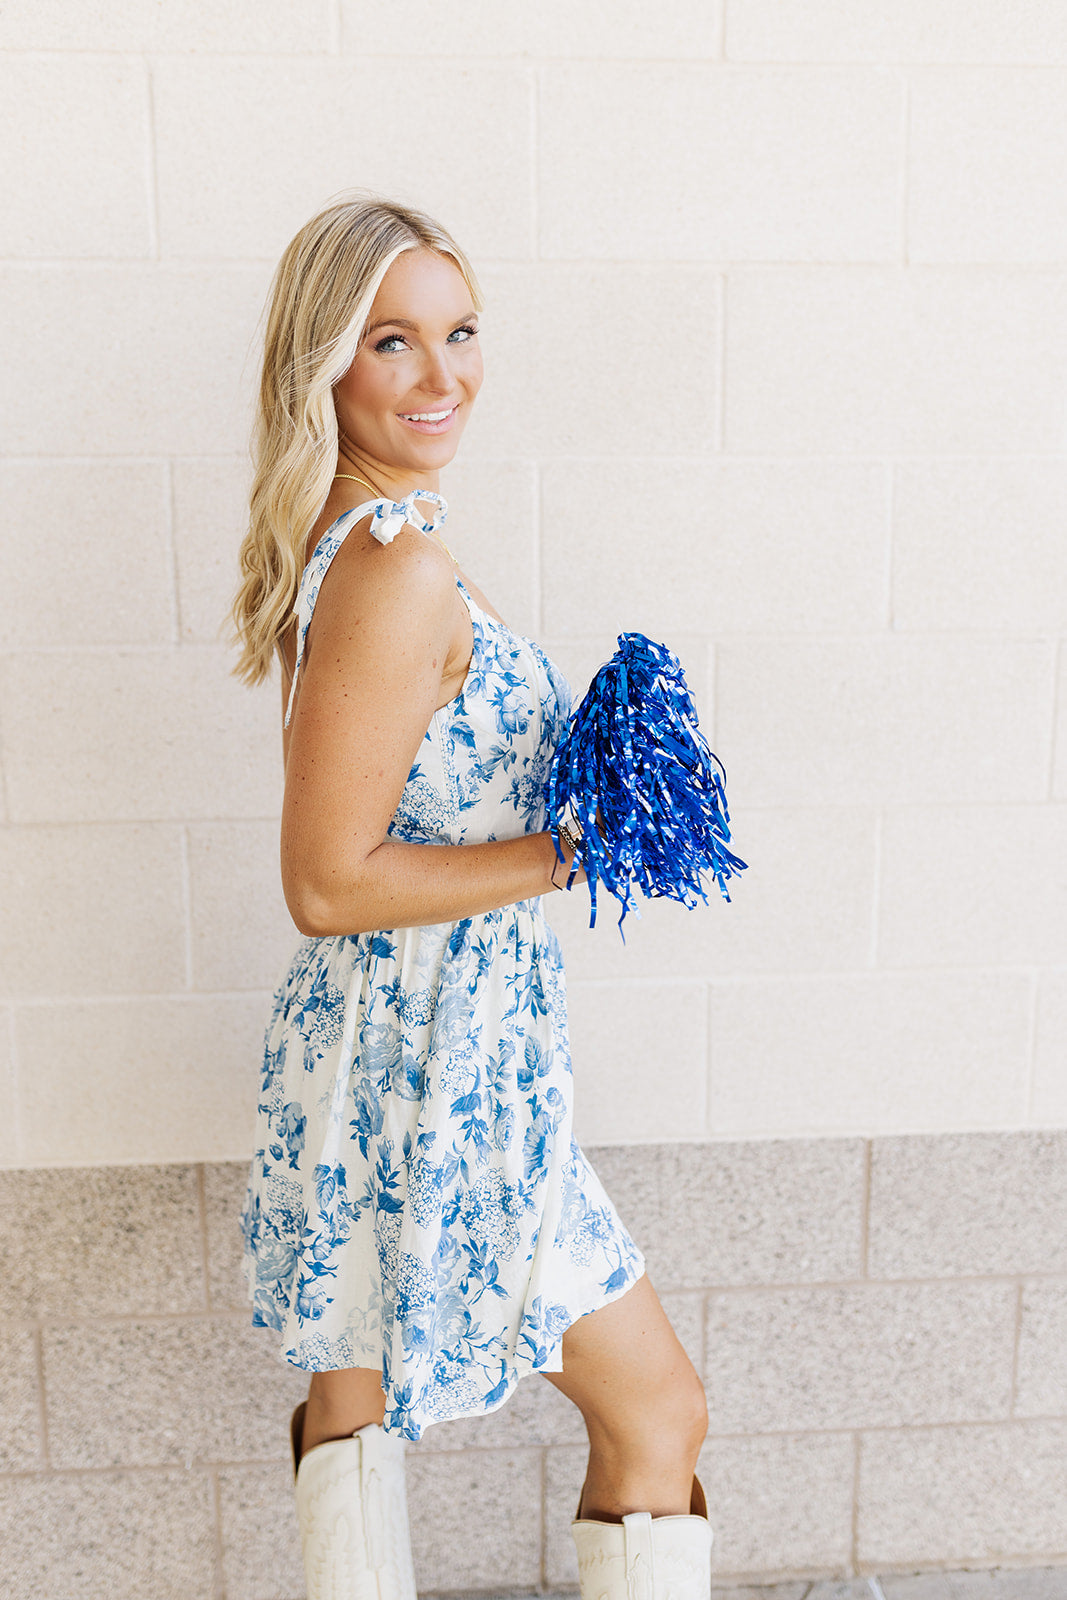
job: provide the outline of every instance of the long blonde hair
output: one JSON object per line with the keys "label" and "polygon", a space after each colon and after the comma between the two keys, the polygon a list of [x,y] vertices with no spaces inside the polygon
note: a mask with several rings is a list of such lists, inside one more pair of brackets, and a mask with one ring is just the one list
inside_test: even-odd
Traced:
{"label": "long blonde hair", "polygon": [[289,243],[275,274],[267,316],[262,374],[253,437],[253,473],[249,527],[240,549],[241,583],[231,611],[241,652],[234,672],[252,685],[265,679],[288,627],[300,580],[306,538],[325,501],[336,470],[338,435],[332,390],[354,360],[375,295],[389,266],[406,249],[424,248],[452,258],[469,286],[476,310],[482,307],[481,295],[469,261],[445,229],[425,214],[359,190],[346,194],[310,220]]}

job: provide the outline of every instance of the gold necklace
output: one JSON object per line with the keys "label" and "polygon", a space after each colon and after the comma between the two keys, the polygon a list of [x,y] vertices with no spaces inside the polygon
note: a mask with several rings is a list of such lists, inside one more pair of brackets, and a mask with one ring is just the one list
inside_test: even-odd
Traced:
{"label": "gold necklace", "polygon": [[336,473],[334,478],[344,478],[359,482],[372,491],[377,496],[381,497],[380,492],[371,484],[366,479],[354,474]]}
{"label": "gold necklace", "polygon": [[[371,490],[378,498],[389,498],[381,495],[379,491],[365,479],[354,474],[336,473],[334,478],[343,478],[359,482]],[[434,531],[433,536],[445,550],[454,564],[458,567],[458,560],[446,542]]]}

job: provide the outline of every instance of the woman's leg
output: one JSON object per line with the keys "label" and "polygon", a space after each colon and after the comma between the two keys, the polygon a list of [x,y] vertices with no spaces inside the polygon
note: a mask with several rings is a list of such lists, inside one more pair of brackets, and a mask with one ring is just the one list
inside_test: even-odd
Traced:
{"label": "woman's leg", "polygon": [[380,1370],[365,1367],[312,1373],[303,1429],[302,1454],[324,1442],[349,1437],[359,1429],[371,1423],[381,1424],[384,1418],[385,1400]]}
{"label": "woman's leg", "polygon": [[597,1521],[619,1521],[630,1512],[647,1511],[654,1517],[690,1514],[694,1468],[708,1427],[704,1387],[672,1328],[646,1275],[620,1298],[578,1320],[566,1331],[562,1342],[563,1372],[544,1375],[581,1409],[591,1448],[579,1515]]}
{"label": "woman's leg", "polygon": [[294,1454],[299,1457],[296,1498],[305,1570],[307,1600],[338,1600],[342,1596],[380,1596],[395,1600],[417,1600],[405,1490],[403,1441],[369,1425],[383,1421],[384,1398],[378,1369],[357,1368],[313,1374],[307,1405],[294,1414]]}

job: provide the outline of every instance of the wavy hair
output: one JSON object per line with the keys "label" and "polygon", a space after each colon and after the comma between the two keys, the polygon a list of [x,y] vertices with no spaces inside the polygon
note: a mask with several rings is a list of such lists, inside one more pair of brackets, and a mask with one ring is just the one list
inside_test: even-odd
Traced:
{"label": "wavy hair", "polygon": [[338,434],[332,387],[344,376],[357,353],[375,295],[389,266],[404,250],[420,248],[451,257],[469,286],[476,310],[482,306],[481,294],[468,259],[444,228],[420,211],[357,190],[344,195],[311,219],[292,239],[276,270],[267,310],[262,373],[253,436],[253,469],[249,525],[239,552],[241,581],[231,612],[241,652],[234,672],[252,685],[265,679],[289,625],[300,580],[307,535],[326,500],[336,469]]}

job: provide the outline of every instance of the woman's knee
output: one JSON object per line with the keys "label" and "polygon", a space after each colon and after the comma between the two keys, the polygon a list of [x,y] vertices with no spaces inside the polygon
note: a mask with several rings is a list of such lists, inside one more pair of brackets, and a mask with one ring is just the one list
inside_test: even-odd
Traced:
{"label": "woman's knee", "polygon": [[667,1372],[645,1374],[645,1380],[623,1394],[615,1393],[607,1403],[583,1410],[591,1445],[611,1458],[622,1462],[637,1459],[667,1462],[685,1458],[695,1462],[707,1434],[708,1416],[706,1397],[700,1378],[687,1360]]}
{"label": "woman's knee", "polygon": [[702,1381],[694,1370],[692,1387],[689,1397],[689,1413],[691,1437],[699,1451],[707,1436],[709,1424],[709,1417],[706,1392]]}
{"label": "woman's knee", "polygon": [[545,1375],[581,1409],[591,1435],[622,1448],[657,1438],[685,1449],[699,1446],[707,1432],[707,1409],[702,1383],[646,1277],[642,1277],[625,1296],[574,1324],[563,1340],[563,1372]]}
{"label": "woman's knee", "polygon": [[708,1429],[708,1411],[705,1390],[696,1370],[687,1362],[683,1369],[672,1374],[670,1381],[655,1401],[651,1412],[653,1424],[669,1430],[678,1445],[698,1452],[706,1437]]}

